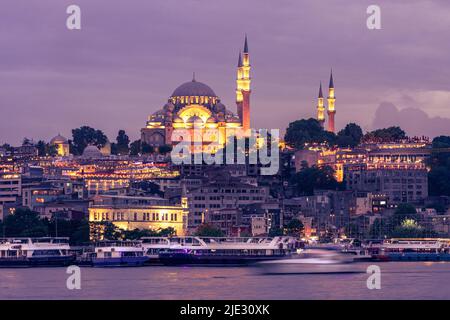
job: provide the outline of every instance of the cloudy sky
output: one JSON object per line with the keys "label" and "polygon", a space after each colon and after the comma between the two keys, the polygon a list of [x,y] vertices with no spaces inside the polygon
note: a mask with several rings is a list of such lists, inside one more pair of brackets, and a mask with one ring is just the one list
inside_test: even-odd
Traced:
{"label": "cloudy sky", "polygon": [[[395,120],[406,126],[409,134],[450,134],[450,2],[446,0],[410,0],[406,1],[358,0],[132,0],[125,1],[97,0],[3,0],[0,5],[0,143],[7,142],[17,144],[25,137],[48,140],[58,132],[70,138],[72,128],[87,125],[103,130],[113,141],[119,128],[125,129],[132,139],[138,138],[148,115],[160,108],[178,85],[191,79],[194,70],[197,79],[211,86],[229,108],[234,111],[235,69],[238,53],[242,47],[244,34],[248,33],[252,67],[252,127],[284,129],[291,120],[314,116],[319,82],[328,83],[330,68],[334,70],[337,101],[336,127],[340,128],[349,122],[358,122],[366,130],[391,123]],[[82,31],[69,31],[66,27],[66,8],[71,4],[80,5],[82,13]],[[366,9],[371,3],[381,6],[382,30],[368,30],[366,26]]]}

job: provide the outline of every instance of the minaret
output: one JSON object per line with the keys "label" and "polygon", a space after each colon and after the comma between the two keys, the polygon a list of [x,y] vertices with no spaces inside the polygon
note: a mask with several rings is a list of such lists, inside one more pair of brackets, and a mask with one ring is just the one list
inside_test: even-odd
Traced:
{"label": "minaret", "polygon": [[319,93],[318,97],[317,114],[317,119],[322,127],[324,127],[325,119],[325,113],[324,100],[322,92],[322,84],[320,83]]}
{"label": "minaret", "polygon": [[245,36],[244,49],[242,53],[243,54],[239,53],[237,73],[237,81],[236,98],[237,110],[243,129],[250,129],[250,95],[251,91],[250,86],[251,82],[250,73],[250,69],[249,54],[247,36]]}
{"label": "minaret", "polygon": [[328,108],[327,112],[328,116],[328,131],[334,133],[335,131],[335,112],[336,114],[335,105],[335,99],[336,101],[335,94],[335,90],[334,86],[332,70],[331,71],[329,86],[329,92],[327,102],[328,100]]}

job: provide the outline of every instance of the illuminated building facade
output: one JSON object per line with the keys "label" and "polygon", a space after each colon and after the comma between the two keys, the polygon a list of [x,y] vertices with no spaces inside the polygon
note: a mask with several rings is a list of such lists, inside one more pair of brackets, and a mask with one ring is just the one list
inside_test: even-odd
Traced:
{"label": "illuminated building facade", "polygon": [[124,230],[144,229],[158,231],[156,230],[170,227],[174,229],[177,235],[185,235],[185,231],[187,226],[187,216],[188,212],[186,207],[182,205],[172,205],[165,199],[154,197],[116,196],[101,196],[96,199],[94,203],[89,209],[89,221],[94,222],[103,222],[107,221]]}
{"label": "illuminated building facade", "polygon": [[22,188],[21,175],[17,173],[0,173],[0,220],[3,220],[4,216],[6,216],[6,212],[4,212],[4,208],[8,207],[8,204],[12,204],[16,202],[17,198],[21,196]]}
{"label": "illuminated building facade", "polygon": [[[227,109],[213,90],[207,85],[196,80],[194,75],[192,81],[184,83],[175,89],[162,109],[157,111],[149,117],[145,128],[141,129],[141,141],[153,146],[171,145],[180,141],[172,141],[172,133],[178,129],[185,129],[191,136],[192,142],[202,139],[205,144],[215,143],[222,147],[226,141],[226,130],[238,132],[238,129],[250,128],[250,67],[248,45],[246,37],[243,54],[239,56],[237,71],[237,87],[236,91],[237,115]],[[201,137],[193,136],[194,129],[198,129],[202,133]]]}

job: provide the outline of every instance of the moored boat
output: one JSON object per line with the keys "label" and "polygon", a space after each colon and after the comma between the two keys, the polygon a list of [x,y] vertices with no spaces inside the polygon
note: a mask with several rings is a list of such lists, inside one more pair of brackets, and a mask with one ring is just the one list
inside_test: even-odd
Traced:
{"label": "moored boat", "polygon": [[265,260],[279,259],[287,256],[295,252],[299,245],[295,238],[289,237],[244,238],[238,237],[232,238],[228,237],[175,237],[170,239],[171,243],[169,247],[160,251],[159,256],[159,260],[166,265],[246,265]]}
{"label": "moored boat", "polygon": [[70,253],[69,238],[56,238],[44,237],[42,238],[10,238],[0,239],[0,267],[42,267],[67,266],[75,262],[75,255]]}
{"label": "moored boat", "polygon": [[144,250],[140,241],[102,241],[95,244],[95,252],[92,256],[92,266],[97,267],[109,267],[142,266],[149,259],[144,254]]}
{"label": "moored boat", "polygon": [[368,248],[374,259],[380,261],[450,261],[450,247],[448,241],[439,239],[391,239],[384,241],[381,245],[380,243],[370,244]]}

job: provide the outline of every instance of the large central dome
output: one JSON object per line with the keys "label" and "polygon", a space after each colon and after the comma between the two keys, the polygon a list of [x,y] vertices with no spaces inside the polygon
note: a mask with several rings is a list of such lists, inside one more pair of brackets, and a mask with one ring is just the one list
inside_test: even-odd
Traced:
{"label": "large central dome", "polygon": [[175,97],[196,96],[213,97],[217,97],[214,91],[207,85],[201,82],[197,82],[194,78],[194,80],[185,83],[176,88],[172,94],[171,97]]}

